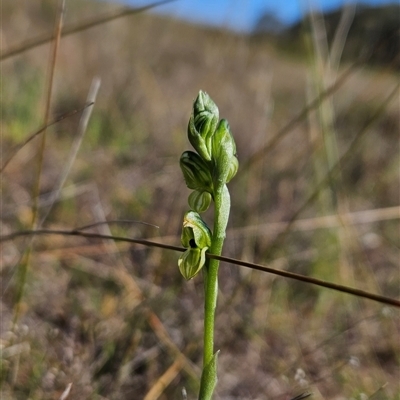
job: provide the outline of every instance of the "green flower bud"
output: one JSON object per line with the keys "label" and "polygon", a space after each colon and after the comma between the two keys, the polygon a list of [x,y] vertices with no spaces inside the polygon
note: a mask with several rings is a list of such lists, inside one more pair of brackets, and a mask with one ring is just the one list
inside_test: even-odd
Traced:
{"label": "green flower bud", "polygon": [[214,179],[216,185],[224,184],[230,181],[235,175],[238,169],[238,161],[236,157],[236,145],[232,136],[228,122],[223,118],[218,125],[212,140],[212,149],[213,147],[212,159],[214,166]]}
{"label": "green flower bud", "polygon": [[180,166],[182,170],[187,187],[194,190],[203,191],[207,191],[211,193],[213,189],[211,172],[209,167],[206,163],[198,154],[191,151],[185,151],[182,155],[180,159]]}
{"label": "green flower bud", "polygon": [[205,253],[211,245],[211,232],[208,227],[197,212],[193,211],[189,211],[184,215],[183,228],[181,238],[182,245],[188,249],[181,255],[178,261],[178,266],[183,277],[188,280],[194,277],[201,269],[204,265],[206,260]]}
{"label": "green flower bud", "polygon": [[211,232],[207,225],[202,219],[198,213],[194,211],[188,211],[184,216],[182,233],[181,237],[181,241],[182,245],[186,248],[202,248],[211,246]]}
{"label": "green flower bud", "polygon": [[193,110],[189,121],[188,130],[188,137],[190,142],[195,149],[204,160],[210,161],[212,152],[211,145],[212,147],[212,138],[219,120],[219,113],[218,108],[207,93],[200,91],[193,105]]}
{"label": "green flower bud", "polygon": [[210,193],[205,191],[200,192],[196,190],[192,192],[189,196],[188,201],[190,208],[199,213],[205,212],[209,207],[211,203],[212,197]]}
{"label": "green flower bud", "polygon": [[204,265],[206,259],[205,254],[208,248],[208,247],[201,249],[198,248],[186,250],[178,260],[178,266],[181,273],[183,277],[187,280],[191,279],[197,275]]}

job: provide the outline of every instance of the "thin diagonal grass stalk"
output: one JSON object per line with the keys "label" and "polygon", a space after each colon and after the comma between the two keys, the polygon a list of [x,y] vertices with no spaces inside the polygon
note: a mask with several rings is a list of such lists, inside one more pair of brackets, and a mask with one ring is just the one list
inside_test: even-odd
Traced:
{"label": "thin diagonal grass stalk", "polygon": [[81,115],[77,133],[70,150],[68,158],[55,186],[54,193],[52,197],[52,201],[42,216],[38,225],[42,226],[44,222],[58,198],[68,176],[71,168],[75,160],[82,142],[93,108],[101,82],[100,78],[95,77],[92,82],[87,99],[87,103],[91,103],[93,106],[85,108],[85,109]]}
{"label": "thin diagonal grass stalk", "polygon": [[84,111],[88,107],[89,107],[95,103],[91,102],[86,104],[79,108],[65,113],[49,122],[48,124],[43,126],[33,133],[31,134],[23,141],[14,146],[10,151],[8,156],[0,168],[0,175],[7,166],[20,150],[26,145],[40,134],[44,132],[47,128],[72,116],[78,113]]}
{"label": "thin diagonal grass stalk", "polygon": [[246,169],[263,157],[275,147],[295,126],[307,117],[308,113],[318,107],[321,102],[322,101],[335,93],[352,75],[363,62],[365,62],[365,58],[361,58],[345,70],[339,78],[334,83],[308,104],[292,119],[285,125],[262,147],[251,156],[248,160],[244,162],[241,168]]}
{"label": "thin diagonal grass stalk", "polygon": [[[61,34],[62,37],[83,31],[102,24],[127,16],[143,12],[164,4],[167,4],[176,0],[165,0],[163,1],[155,2],[143,7],[135,8],[125,8],[116,12],[109,13],[100,17],[71,25],[64,28]],[[0,55],[0,61],[2,61],[49,42],[53,41],[53,35],[45,34],[47,35],[32,39],[32,40],[17,46],[5,52]]]}
{"label": "thin diagonal grass stalk", "polygon": [[[206,253],[206,257],[210,259],[214,259],[228,263],[245,267],[299,281],[340,292],[375,301],[384,304],[400,308],[400,300],[395,299],[368,292],[358,289],[325,281],[307,276],[283,270],[274,269],[264,265],[247,262],[240,260],[223,256],[218,256]],[[0,236],[0,243],[15,240],[15,239],[29,236],[52,235],[77,236],[92,239],[104,239],[130,243],[182,252],[187,250],[181,247],[155,242],[143,239],[136,239],[125,237],[83,232],[75,230],[61,230],[41,229],[39,230],[31,230],[19,231],[6,235]]]}
{"label": "thin diagonal grass stalk", "polygon": [[144,225],[153,227],[158,229],[159,227],[156,225],[149,223],[147,223],[142,221],[132,220],[125,219],[127,220],[113,220],[98,222],[73,229],[76,231],[81,231],[106,224],[108,225],[113,224],[134,224],[136,223]]}

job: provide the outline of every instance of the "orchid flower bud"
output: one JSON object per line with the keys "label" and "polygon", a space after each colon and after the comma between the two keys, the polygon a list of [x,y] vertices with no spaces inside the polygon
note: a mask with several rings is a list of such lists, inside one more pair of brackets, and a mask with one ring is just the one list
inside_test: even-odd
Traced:
{"label": "orchid flower bud", "polygon": [[186,248],[202,248],[211,246],[211,231],[198,213],[194,211],[188,211],[184,216],[182,233],[181,236],[181,241],[182,245]]}
{"label": "orchid flower bud", "polygon": [[179,269],[183,277],[187,280],[194,278],[199,272],[205,264],[205,254],[209,247],[202,248],[204,249],[195,248],[193,249],[191,248],[185,251],[179,259],[178,264]]}
{"label": "orchid flower bud", "polygon": [[214,166],[214,184],[218,185],[228,183],[235,175],[238,169],[238,161],[236,157],[236,145],[232,136],[228,122],[223,118],[218,125],[212,140],[212,147],[213,151],[212,155],[212,159]]}
{"label": "orchid flower bud", "polygon": [[181,273],[186,280],[193,278],[201,270],[205,263],[206,259],[205,253],[211,245],[211,231],[196,211],[189,211],[184,215],[183,228],[181,238],[182,245],[188,249],[181,255],[178,261],[178,265]]}
{"label": "orchid flower bud", "polygon": [[219,116],[218,108],[208,94],[202,91],[200,91],[193,105],[193,110],[189,121],[188,130],[188,137],[190,142],[195,149],[204,160],[210,161],[212,153],[212,137],[218,124]]}
{"label": "orchid flower bud", "polygon": [[212,197],[210,193],[205,191],[200,191],[194,190],[189,196],[188,201],[190,208],[199,213],[203,213],[204,212],[208,209],[211,203]]}
{"label": "orchid flower bud", "polygon": [[209,166],[206,163],[198,154],[191,151],[185,151],[182,155],[180,159],[180,166],[182,170],[187,187],[194,190],[212,192],[212,178]]}

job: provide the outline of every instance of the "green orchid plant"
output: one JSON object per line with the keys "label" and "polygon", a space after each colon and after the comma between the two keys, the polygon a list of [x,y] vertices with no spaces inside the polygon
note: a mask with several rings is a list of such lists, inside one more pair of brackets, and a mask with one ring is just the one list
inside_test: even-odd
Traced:
{"label": "green orchid plant", "polygon": [[[236,155],[236,146],[227,121],[223,119],[219,120],[219,109],[207,93],[200,91],[194,103],[188,126],[188,138],[196,152],[190,151],[185,151],[180,158],[180,164],[187,187],[193,191],[188,198],[188,202],[191,209],[184,216],[181,240],[183,246],[187,249],[179,259],[178,264],[180,272],[186,280],[194,278],[199,272],[203,270],[205,295],[204,334],[203,367],[200,387],[199,400],[206,400],[211,399],[217,382],[217,363],[218,351],[214,353],[214,329],[215,313],[218,291],[218,276],[219,260],[207,258],[205,254],[221,255],[230,211],[230,196],[226,184],[236,175],[239,164]],[[209,208],[214,201],[214,226],[212,232],[200,215]]]}

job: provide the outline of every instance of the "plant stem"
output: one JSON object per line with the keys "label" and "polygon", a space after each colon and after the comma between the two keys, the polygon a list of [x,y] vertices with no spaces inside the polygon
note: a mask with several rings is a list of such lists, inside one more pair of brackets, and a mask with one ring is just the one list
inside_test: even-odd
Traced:
{"label": "plant stem", "polygon": [[[218,291],[218,275],[219,261],[215,259],[209,259],[207,267],[205,269],[204,279],[205,291],[205,304],[204,327],[204,339],[203,362],[203,368],[210,363],[214,354],[214,329],[215,313]],[[214,224],[214,228],[212,238],[212,242],[209,253],[216,255],[221,255],[224,241],[226,234],[226,230],[230,209],[230,198],[228,190],[224,183],[214,194],[215,209]]]}

